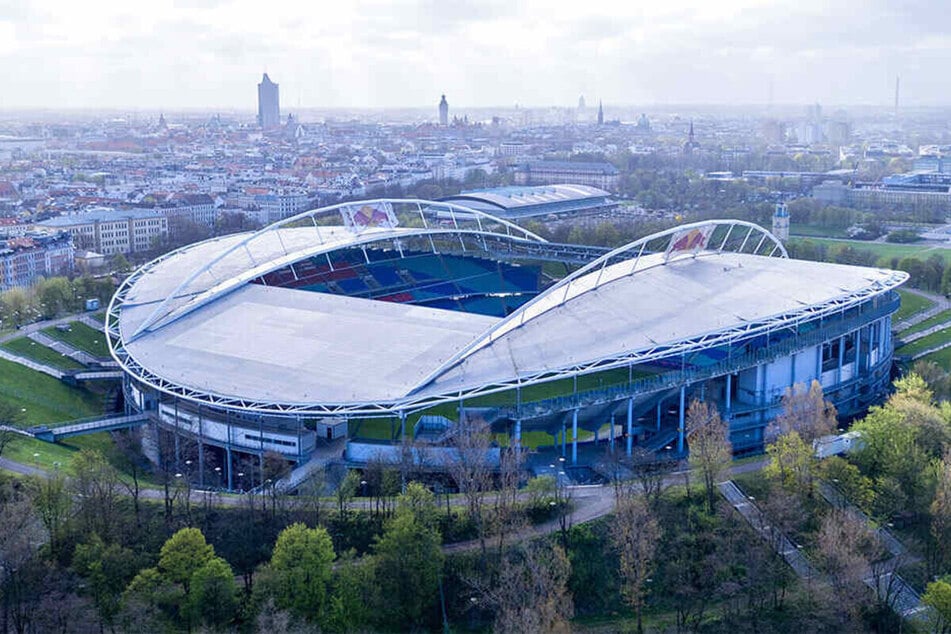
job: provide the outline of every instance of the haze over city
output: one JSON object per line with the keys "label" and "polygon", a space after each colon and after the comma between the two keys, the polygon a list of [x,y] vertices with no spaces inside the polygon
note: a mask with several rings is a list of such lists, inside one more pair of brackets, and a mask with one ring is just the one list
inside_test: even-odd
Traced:
{"label": "haze over city", "polygon": [[821,1],[609,3],[599,9],[577,2],[437,1],[314,3],[285,8],[248,0],[168,0],[148,3],[0,2],[0,61],[7,89],[0,96],[0,108],[250,109],[254,104],[253,81],[266,71],[282,84],[282,99],[288,108],[381,108],[429,106],[440,92],[462,107],[572,105],[581,93],[609,104],[841,104],[892,105],[895,77],[901,76],[903,106],[947,104],[944,81],[951,40],[941,19],[943,4],[934,0],[825,2]]}

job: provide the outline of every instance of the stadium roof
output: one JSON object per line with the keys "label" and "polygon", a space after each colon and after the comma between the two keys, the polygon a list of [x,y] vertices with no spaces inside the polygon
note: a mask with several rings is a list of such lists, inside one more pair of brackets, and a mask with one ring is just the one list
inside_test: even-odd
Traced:
{"label": "stadium roof", "polygon": [[454,196],[447,197],[441,200],[463,205],[507,218],[524,217],[584,211],[603,207],[608,201],[610,194],[603,190],[590,186],[570,184],[556,184],[544,186],[512,186],[481,190],[466,191]]}
{"label": "stadium roof", "polygon": [[[441,399],[450,400],[493,386],[522,385],[590,369],[651,360],[753,334],[792,327],[799,322],[835,314],[905,282],[907,275],[901,272],[787,259],[781,245],[767,232],[746,222],[715,221],[662,232],[607,254],[558,283],[504,319],[374,300],[249,284],[248,263],[218,270],[236,283],[221,278],[218,291],[198,290],[204,300],[166,311],[146,329],[142,325],[171,291],[196,263],[239,252],[242,235],[198,244],[138,272],[119,292],[109,310],[110,347],[125,369],[156,388],[194,400],[267,412],[381,413]],[[645,253],[652,240],[676,240],[704,235],[700,249]],[[341,228],[324,227],[326,248],[342,248],[370,238]],[[269,236],[280,262],[294,249],[275,246],[300,229],[286,228]],[[713,230],[723,228],[726,237],[713,245]],[[253,278],[276,265],[252,267]],[[373,229],[377,235],[393,236],[396,229]]]}

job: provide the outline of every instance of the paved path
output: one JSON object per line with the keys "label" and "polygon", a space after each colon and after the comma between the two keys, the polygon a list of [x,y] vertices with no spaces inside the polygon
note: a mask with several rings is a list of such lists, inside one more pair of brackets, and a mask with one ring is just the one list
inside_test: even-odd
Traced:
{"label": "paved path", "polygon": [[37,344],[50,348],[64,356],[71,358],[81,364],[87,366],[97,362],[96,358],[89,354],[52,337],[40,331],[27,334],[27,337]]}
{"label": "paved path", "polygon": [[907,548],[893,535],[885,527],[876,527],[869,517],[862,511],[848,500],[841,492],[828,482],[819,481],[819,491],[822,496],[831,506],[841,509],[848,509],[864,521],[877,535],[888,552],[894,557],[904,557],[908,561],[914,561],[918,559],[911,559]]}
{"label": "paved path", "polygon": [[928,609],[922,606],[920,596],[895,570],[901,566],[921,559],[911,555],[905,545],[884,527],[876,526],[866,514],[853,504],[834,486],[828,482],[820,481],[819,490],[824,499],[833,507],[848,510],[864,521],[867,526],[878,536],[891,558],[871,567],[862,581],[881,596],[889,598],[893,610],[904,617],[925,617]]}
{"label": "paved path", "polygon": [[74,314],[55,319],[36,322],[29,324],[23,325],[18,329],[2,335],[0,335],[0,343],[1,343],[36,332],[48,327],[63,324],[67,324],[77,320],[81,316]]}
{"label": "paved path", "polygon": [[917,360],[925,356],[945,349],[946,348],[951,347],[951,341],[948,341],[928,349],[920,352],[912,356],[912,360]]}
{"label": "paved path", "polygon": [[721,493],[747,521],[756,533],[781,555],[799,577],[805,579],[812,579],[818,577],[818,573],[801,551],[791,540],[774,526],[770,525],[762,512],[732,480],[728,480],[717,485]]}
{"label": "paved path", "polygon": [[0,348],[0,358],[22,365],[33,370],[38,371],[61,380],[65,373],[58,369],[50,367],[11,353]]}
{"label": "paved path", "polygon": [[938,314],[944,310],[951,308],[951,301],[941,295],[931,293],[917,289],[905,287],[902,290],[922,297],[934,303],[932,307],[926,310],[914,314],[905,319],[898,321],[893,324],[893,330],[899,332]]}

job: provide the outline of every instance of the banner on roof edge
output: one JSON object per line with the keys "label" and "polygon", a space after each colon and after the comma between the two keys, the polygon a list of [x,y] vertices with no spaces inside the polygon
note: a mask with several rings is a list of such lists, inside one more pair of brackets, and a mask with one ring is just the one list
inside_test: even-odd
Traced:
{"label": "banner on roof edge", "polygon": [[358,233],[367,228],[375,227],[384,228],[392,228],[398,226],[399,222],[390,203],[386,202],[377,202],[373,203],[349,205],[341,207],[340,211],[343,219],[344,225],[352,231]]}
{"label": "banner on roof edge", "polygon": [[711,224],[706,226],[687,229],[674,233],[671,238],[665,253],[665,260],[669,260],[673,256],[686,253],[695,253],[706,248],[710,237],[715,227],[716,226]]}

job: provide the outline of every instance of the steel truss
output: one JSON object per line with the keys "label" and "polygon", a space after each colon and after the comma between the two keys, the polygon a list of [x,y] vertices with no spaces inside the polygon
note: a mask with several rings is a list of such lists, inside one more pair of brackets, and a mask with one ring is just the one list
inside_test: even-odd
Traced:
{"label": "steel truss", "polygon": [[[908,280],[908,273],[895,271],[886,279],[875,282],[860,290],[813,305],[805,306],[755,322],[749,322],[671,342],[569,365],[555,370],[517,375],[507,380],[440,393],[431,389],[424,390],[431,380],[424,381],[416,390],[402,398],[384,402],[348,402],[300,403],[257,401],[190,388],[164,379],[140,364],[126,350],[119,323],[122,305],[135,283],[155,265],[185,251],[186,247],[161,257],[135,271],[118,289],[107,310],[106,327],[110,352],[125,372],[138,383],[162,393],[198,404],[263,415],[300,416],[388,417],[404,415],[442,404],[452,403],[551,381],[684,355],[765,334],[797,329],[803,324],[839,315],[887,293]],[[755,225],[739,221],[712,221],[683,226],[653,235],[610,252],[569,276],[496,325],[478,341],[482,342],[504,325],[510,329],[527,323],[523,310],[556,292],[564,293],[559,304],[568,301],[571,285],[583,276],[598,270],[604,271],[612,260],[636,249],[637,254],[627,275],[638,274],[637,263],[645,253],[644,247],[651,242],[687,229],[709,225],[727,225],[729,229],[719,248],[683,257],[704,257],[720,253],[735,227],[745,227],[747,233],[738,252],[742,252],[754,231],[762,235],[753,253],[757,252],[767,239],[776,243],[768,255],[779,253],[787,258],[785,250],[772,235]],[[481,234],[477,231],[456,231],[451,229],[423,230],[419,235]],[[440,374],[466,356],[461,354],[439,369]],[[403,234],[378,236],[368,242],[409,236]],[[516,239],[506,234],[486,234],[486,237]],[[338,244],[333,248],[346,248],[352,244]],[[418,204],[429,204],[424,201],[409,201]],[[472,346],[467,355],[477,349]]]}

